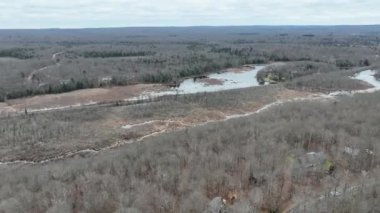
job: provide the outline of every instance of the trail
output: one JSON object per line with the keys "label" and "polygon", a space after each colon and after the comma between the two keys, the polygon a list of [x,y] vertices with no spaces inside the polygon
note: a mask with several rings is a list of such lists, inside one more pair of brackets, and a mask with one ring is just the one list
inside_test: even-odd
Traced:
{"label": "trail", "polygon": [[141,137],[136,139],[128,140],[121,140],[117,141],[109,146],[97,149],[88,149],[71,152],[52,158],[47,159],[40,161],[22,161],[18,160],[14,161],[0,162],[0,165],[31,164],[31,165],[38,164],[43,164],[72,157],[80,154],[87,153],[91,153],[96,154],[100,152],[112,149],[128,144],[136,143],[148,138],[159,135],[164,133],[169,132],[169,124],[179,124],[181,127],[174,129],[177,131],[187,128],[190,128],[204,126],[213,123],[225,122],[234,119],[251,116],[257,114],[261,113],[274,107],[287,103],[305,101],[324,99],[331,99],[331,97],[326,95],[321,95],[317,96],[313,95],[305,98],[297,98],[286,100],[279,100],[275,102],[266,105],[255,111],[243,114],[226,115],[224,119],[206,121],[206,122],[191,124],[186,123],[176,120],[157,120],[149,121],[141,123],[126,125],[121,128],[127,129],[131,129],[131,128],[159,122],[165,123],[165,127],[163,129]]}
{"label": "trail", "polygon": [[47,66],[46,66],[40,69],[36,70],[35,70],[32,72],[30,74],[27,79],[29,82],[33,81],[34,76],[40,72],[45,70],[49,68],[51,65]]}
{"label": "trail", "polygon": [[52,60],[55,61],[58,55],[64,54],[63,50],[62,52],[58,52],[53,54],[52,56]]}
{"label": "trail", "polygon": [[57,56],[62,54],[65,52],[56,52],[58,53],[54,53],[51,58],[55,63],[56,64],[46,66],[41,68],[37,70],[32,71],[27,78],[27,81],[31,82],[32,81],[33,81],[34,76],[39,73],[43,71],[48,69],[50,67],[55,66],[59,66],[60,64],[60,63],[56,61]]}
{"label": "trail", "polygon": [[[78,155],[78,154],[91,153],[95,154],[104,151],[116,148],[126,144],[131,144],[137,142],[139,142],[147,138],[155,136],[166,132],[168,128],[171,123],[179,123],[176,121],[163,121],[167,123],[166,124],[165,128],[163,128],[163,130],[146,135],[137,139],[127,140],[123,140],[117,141],[109,146],[97,149],[86,149],[73,152],[69,152],[65,154],[57,156],[57,157],[47,159],[39,161],[24,161],[18,160],[14,161],[0,162],[0,166],[2,165],[29,164],[33,165],[38,164],[43,164],[72,157]],[[144,124],[142,124],[136,124],[132,126],[140,126]]]}

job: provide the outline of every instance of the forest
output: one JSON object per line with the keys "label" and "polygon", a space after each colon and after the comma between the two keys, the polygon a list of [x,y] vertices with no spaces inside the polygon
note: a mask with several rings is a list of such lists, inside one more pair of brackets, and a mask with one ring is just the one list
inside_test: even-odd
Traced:
{"label": "forest", "polygon": [[[295,200],[294,212],[304,211],[309,212],[331,211],[340,212],[375,212],[378,208],[379,176],[378,141],[380,129],[378,124],[380,100],[378,92],[373,94],[356,95],[352,97],[343,97],[334,102],[324,102],[308,101],[300,103],[291,103],[273,108],[260,114],[241,119],[236,119],[183,130],[154,137],[113,150],[105,151],[97,155],[83,154],[64,160],[39,165],[1,166],[0,209],[6,209],[12,212],[22,212],[32,210],[36,212],[203,212],[211,199],[220,195],[228,200],[227,212],[280,212],[287,208],[290,200]],[[49,132],[53,140],[74,137],[80,132],[86,136],[86,128],[65,127],[65,121],[74,123],[96,119],[102,114],[95,116],[91,110],[87,112],[56,113],[51,115],[36,115],[25,120],[35,120],[38,125],[45,123],[51,127],[43,131]],[[132,110],[136,114],[148,114],[150,110],[142,106]],[[10,145],[2,138],[2,146],[15,146],[23,140],[10,141]],[[314,152],[322,155],[321,160],[308,159]],[[329,195],[335,190],[343,190],[344,194],[340,196]],[[22,125],[20,120],[9,123],[10,127]],[[20,130],[17,139],[30,131]],[[77,117],[81,117],[81,121],[68,119],[67,116]],[[349,149],[360,150],[354,155]],[[58,127],[63,128],[63,132],[54,131]],[[323,199],[318,198],[327,194],[330,196]],[[29,149],[28,153],[39,154]],[[352,177],[360,177],[356,182]],[[310,162],[316,165],[309,167]],[[4,120],[0,123],[4,126]]]}
{"label": "forest", "polygon": [[[378,26],[366,27],[359,26],[352,29],[348,27],[343,29],[326,27],[326,29],[302,27],[298,28],[264,27],[196,28],[165,28],[159,29],[141,28],[129,29],[119,28],[104,30],[73,30],[30,31],[22,32],[3,29],[0,33],[0,75],[5,77],[0,78],[0,100],[10,99],[45,94],[59,93],[88,88],[95,88],[116,85],[131,85],[139,83],[169,83],[178,82],[187,77],[201,75],[247,64],[264,64],[276,62],[292,62],[297,69],[302,69],[302,73],[292,74],[292,78],[313,72],[327,72],[343,70],[359,67],[370,66],[379,62],[379,47]],[[290,79],[290,76],[277,76],[272,72],[273,81],[278,77]],[[114,78],[110,83],[104,84],[102,78]],[[263,81],[263,75],[259,80]]]}
{"label": "forest", "polygon": [[[379,211],[380,173],[380,124],[380,26],[279,26],[116,28],[23,30],[0,30],[0,213],[26,212],[157,213],[185,213],[318,212],[375,212]],[[180,93],[178,88],[185,80],[193,85],[222,86],[230,82],[210,77],[217,75],[243,75],[253,70],[258,72],[244,81],[255,81],[258,85],[208,92]],[[357,78],[364,73],[371,73],[365,78]]]}

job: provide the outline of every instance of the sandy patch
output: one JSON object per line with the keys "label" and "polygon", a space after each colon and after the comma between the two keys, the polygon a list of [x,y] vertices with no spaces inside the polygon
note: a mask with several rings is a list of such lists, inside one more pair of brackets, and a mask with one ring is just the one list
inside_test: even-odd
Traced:
{"label": "sandy patch", "polygon": [[7,57],[0,57],[0,62],[7,62],[18,61],[22,61],[20,59]]}
{"label": "sandy patch", "polygon": [[203,83],[207,86],[208,85],[223,85],[224,83],[223,81],[219,79],[209,78],[202,78],[204,79],[199,79],[198,81]]}
{"label": "sandy patch", "polygon": [[192,124],[197,124],[206,122],[212,120],[221,120],[225,118],[226,117],[224,113],[220,111],[213,111],[205,109],[195,109],[187,116],[182,119],[183,123]]}
{"label": "sandy patch", "polygon": [[229,72],[240,73],[253,70],[255,68],[253,67],[243,66],[245,67],[234,68],[230,68],[225,71]]}
{"label": "sandy patch", "polygon": [[9,113],[17,111],[16,110],[9,106],[5,103],[1,102],[0,105],[0,114],[1,114],[5,113],[3,114]]}
{"label": "sandy patch", "polygon": [[318,94],[304,91],[300,91],[294,90],[285,89],[281,91],[280,91],[278,95],[277,94],[277,99],[282,100],[286,100],[296,98],[304,98],[313,95],[313,94],[316,95]]}

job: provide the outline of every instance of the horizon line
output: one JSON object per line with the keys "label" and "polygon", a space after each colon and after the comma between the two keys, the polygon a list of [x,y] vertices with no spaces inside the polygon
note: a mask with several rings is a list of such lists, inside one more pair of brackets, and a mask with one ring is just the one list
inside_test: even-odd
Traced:
{"label": "horizon line", "polygon": [[379,24],[266,24],[244,25],[169,25],[155,26],[149,25],[143,26],[145,25],[137,26],[110,26],[88,27],[51,27],[31,28],[0,28],[0,30],[74,30],[97,29],[114,29],[137,28],[186,28],[217,27],[272,27],[349,27],[372,26],[380,26],[380,22]]}

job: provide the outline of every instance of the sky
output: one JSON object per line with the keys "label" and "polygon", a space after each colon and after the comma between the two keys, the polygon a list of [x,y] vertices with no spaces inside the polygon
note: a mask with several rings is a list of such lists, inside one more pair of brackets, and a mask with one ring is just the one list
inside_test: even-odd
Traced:
{"label": "sky", "polygon": [[1,0],[0,5],[0,28],[4,29],[47,28],[72,28],[105,27],[152,26],[205,26],[248,25],[335,25],[380,24],[380,0],[15,0],[7,1]]}

